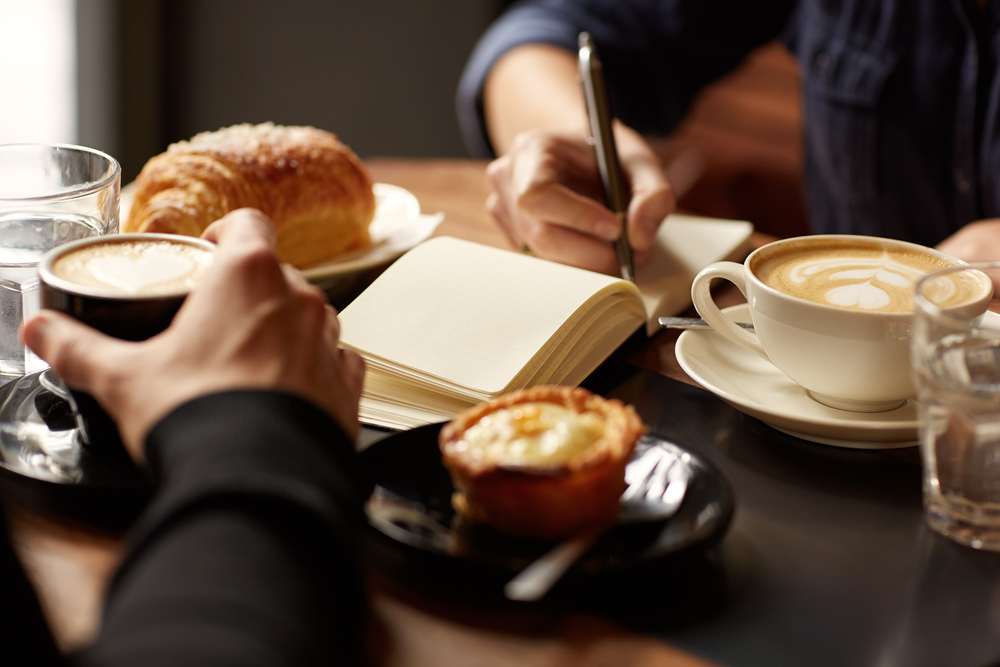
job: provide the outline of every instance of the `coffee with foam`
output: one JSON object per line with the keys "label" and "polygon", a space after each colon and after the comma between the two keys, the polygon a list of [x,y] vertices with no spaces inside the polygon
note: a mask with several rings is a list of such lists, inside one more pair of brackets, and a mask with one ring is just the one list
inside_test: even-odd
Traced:
{"label": "coffee with foam", "polygon": [[[979,318],[988,307],[994,290],[991,280],[981,272],[959,272],[967,277],[949,281],[947,268],[963,265],[959,259],[929,248],[901,241],[850,235],[819,235],[778,240],[751,253],[742,265],[731,262],[716,262],[703,269],[692,281],[692,300],[699,314],[722,338],[773,364],[817,402],[836,409],[854,412],[879,412],[893,410],[904,404],[914,393],[910,360],[910,339],[914,317],[916,286],[931,283],[946,297],[939,306],[950,318],[967,319]],[[755,331],[739,328],[715,303],[711,287],[715,279],[731,281],[745,295]]]}
{"label": "coffee with foam", "polygon": [[56,259],[51,268],[53,274],[62,279],[103,294],[137,297],[161,296],[186,293],[198,283],[211,265],[214,257],[211,251],[197,245],[161,239],[116,241],[110,238],[106,242],[83,246]]}
{"label": "coffee with foam", "polygon": [[[813,242],[806,240],[798,244],[784,246],[772,253],[762,253],[752,267],[754,274],[766,285],[783,293],[823,305],[865,312],[908,313],[913,311],[913,294],[916,283],[926,274],[954,264],[944,258],[909,247],[861,242],[832,242],[828,240]],[[949,294],[947,306],[957,306],[982,296],[984,286],[963,274],[945,278],[941,289]]]}

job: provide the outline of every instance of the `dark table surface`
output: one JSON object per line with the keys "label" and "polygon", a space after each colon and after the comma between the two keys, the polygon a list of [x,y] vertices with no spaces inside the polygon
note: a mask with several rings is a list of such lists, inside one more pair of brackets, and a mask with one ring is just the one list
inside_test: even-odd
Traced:
{"label": "dark table surface", "polygon": [[[948,665],[976,667],[1000,663],[1000,556],[960,546],[928,530],[922,514],[920,465],[916,450],[860,451],[813,444],[782,433],[736,410],[689,380],[672,355],[677,332],[662,332],[650,340],[633,339],[586,382],[592,390],[634,404],[652,432],[707,457],[725,476],[735,493],[735,512],[726,533],[716,545],[671,557],[612,581],[565,585],[541,604],[514,603],[473,593],[450,591],[406,568],[407,557],[387,547],[372,556],[372,663],[395,665],[488,665],[524,667],[562,665],[705,665],[705,661],[734,666],[769,665]],[[68,648],[86,641],[96,630],[103,586],[121,556],[121,535],[106,528],[83,525],[14,501],[10,507],[17,544],[61,644]],[[439,231],[505,247],[506,243],[482,209],[485,190],[482,161],[372,161],[375,178],[413,190],[427,210],[445,210],[448,218]],[[368,429],[366,441],[387,435]]]}
{"label": "dark table surface", "polygon": [[[650,626],[642,614],[621,622],[650,632],[710,660],[732,665],[982,665],[1000,663],[1000,556],[963,547],[929,530],[923,517],[921,468],[911,462],[879,452],[837,448],[806,442],[780,432],[732,408],[704,390],[647,371],[625,372],[625,381],[614,382],[607,393],[634,404],[653,431],[708,457],[731,481],[737,501],[734,519],[716,554],[725,585],[725,598],[702,621],[663,627]],[[653,607],[670,601],[650,601]]]}
{"label": "dark table surface", "polygon": [[[1000,665],[1000,556],[963,547],[929,530],[923,516],[920,465],[880,451],[846,449],[816,444],[784,434],[736,410],[704,389],[634,366],[620,355],[605,363],[584,386],[634,405],[653,433],[706,457],[720,469],[735,491],[736,509],[727,531],[717,544],[662,559],[610,582],[574,580],[560,585],[540,608],[554,614],[583,609],[718,664],[747,666],[940,665]],[[455,608],[489,606],[502,615],[519,613],[523,604],[501,602],[488,594],[443,592],[443,584],[462,576],[454,571],[436,577],[390,563],[384,570],[399,583],[426,597],[442,596]],[[369,430],[365,438],[375,442],[386,434]]]}

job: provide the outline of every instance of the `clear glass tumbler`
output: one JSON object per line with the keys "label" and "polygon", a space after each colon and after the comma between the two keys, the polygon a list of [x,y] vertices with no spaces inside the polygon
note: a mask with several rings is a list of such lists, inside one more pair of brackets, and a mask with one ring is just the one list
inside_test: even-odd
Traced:
{"label": "clear glass tumbler", "polygon": [[120,166],[112,157],[92,149],[70,145],[14,144],[0,146],[0,376],[15,377],[47,368],[45,363],[19,342],[18,329],[25,317],[38,309],[38,261],[45,251],[71,240],[118,232],[120,195]]}
{"label": "clear glass tumbler", "polygon": [[919,431],[924,470],[924,502],[929,525],[938,532],[974,548],[1000,552],[1000,314],[1000,302],[995,297],[995,286],[1000,285],[1000,262],[948,268],[925,276],[916,286],[911,358],[919,405]]}

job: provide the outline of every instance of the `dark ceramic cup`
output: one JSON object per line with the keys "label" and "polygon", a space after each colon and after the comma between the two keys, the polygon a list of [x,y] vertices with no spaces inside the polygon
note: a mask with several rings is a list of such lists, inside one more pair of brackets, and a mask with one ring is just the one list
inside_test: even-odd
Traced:
{"label": "dark ceramic cup", "polygon": [[[110,336],[131,341],[145,341],[168,327],[190,290],[201,278],[214,257],[215,245],[197,238],[166,234],[117,234],[86,239],[58,246],[44,255],[39,264],[41,306],[62,312]],[[121,459],[125,453],[115,424],[94,399],[86,393],[69,388],[83,446],[93,453]]]}

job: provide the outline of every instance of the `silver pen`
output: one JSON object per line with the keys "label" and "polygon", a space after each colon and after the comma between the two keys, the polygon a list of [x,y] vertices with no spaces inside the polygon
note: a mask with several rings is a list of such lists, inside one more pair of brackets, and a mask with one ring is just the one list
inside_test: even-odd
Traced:
{"label": "silver pen", "polygon": [[603,188],[606,206],[614,213],[620,222],[621,232],[614,245],[622,277],[634,283],[634,267],[632,250],[628,242],[626,223],[626,196],[612,127],[613,119],[608,102],[602,66],[589,32],[582,32],[579,36],[579,68],[590,128],[590,141],[594,148]]}

